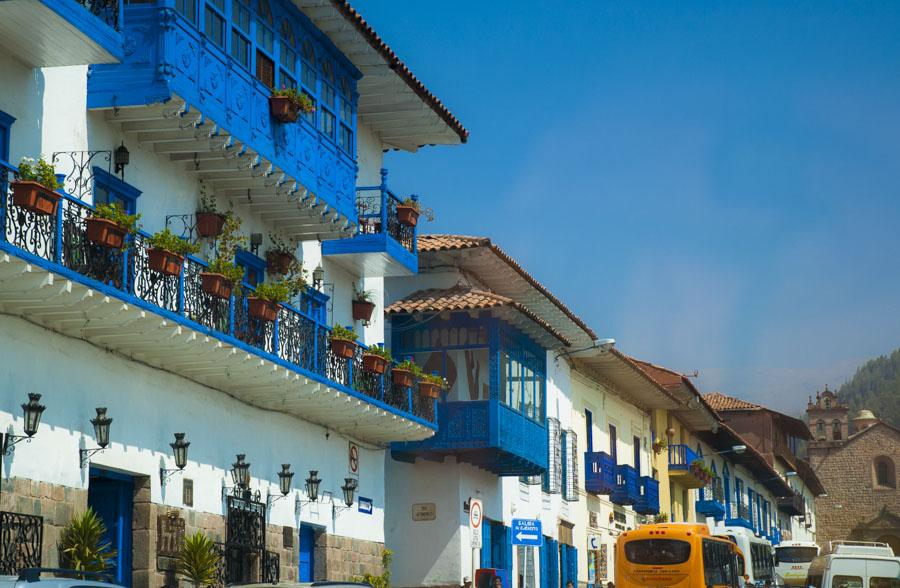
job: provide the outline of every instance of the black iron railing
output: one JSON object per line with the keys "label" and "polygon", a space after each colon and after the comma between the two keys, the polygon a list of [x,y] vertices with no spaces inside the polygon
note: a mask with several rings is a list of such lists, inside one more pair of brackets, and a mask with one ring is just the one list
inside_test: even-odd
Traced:
{"label": "black iron railing", "polygon": [[43,523],[43,517],[0,511],[0,575],[17,575],[22,569],[41,567],[42,553]]}
{"label": "black iron railing", "polygon": [[356,193],[357,212],[359,219],[358,234],[380,234],[385,233],[399,243],[410,252],[415,253],[417,249],[416,238],[416,227],[403,224],[398,220],[397,206],[403,203],[394,193],[387,188],[387,169],[381,169],[381,184],[377,186],[370,186],[358,187]]}
{"label": "black iron railing", "polygon": [[104,21],[107,25],[119,31],[119,24],[120,4],[121,0],[74,0],[79,4],[85,7],[90,13]]}
{"label": "black iron railing", "polygon": [[242,294],[221,299],[202,291],[200,274],[206,270],[207,263],[195,257],[186,257],[179,275],[168,276],[149,268],[146,241],[150,235],[141,232],[130,239],[130,246],[123,251],[94,244],[88,240],[86,220],[92,216],[93,207],[63,193],[56,215],[44,215],[26,210],[13,204],[8,190],[16,168],[0,163],[0,239],[20,250],[113,288],[127,297],[134,297],[190,322],[242,342],[265,354],[308,372],[322,376],[342,387],[354,390],[399,410],[434,422],[433,400],[422,401],[408,390],[401,394],[384,392],[390,377],[364,373],[361,362],[362,344],[358,347],[356,359],[348,360],[335,356],[331,348],[331,328],[308,314],[289,305],[281,305],[275,321],[271,322],[252,317],[248,309],[248,298],[254,290],[245,283]]}

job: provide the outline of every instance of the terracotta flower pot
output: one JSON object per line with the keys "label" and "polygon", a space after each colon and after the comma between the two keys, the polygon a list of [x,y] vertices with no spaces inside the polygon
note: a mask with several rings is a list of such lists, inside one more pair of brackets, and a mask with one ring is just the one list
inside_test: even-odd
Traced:
{"label": "terracotta flower pot", "polygon": [[272,117],[279,122],[284,123],[293,123],[297,121],[299,116],[299,110],[296,104],[288,96],[270,96],[269,101],[270,113]]}
{"label": "terracotta flower pot", "polygon": [[13,192],[13,203],[17,206],[41,215],[52,215],[56,213],[60,194],[53,191],[47,188],[41,184],[33,181],[14,181],[11,185]]}
{"label": "terracotta flower pot", "polygon": [[441,387],[437,384],[430,382],[420,381],[418,385],[419,393],[424,397],[436,399],[440,397]]}
{"label": "terracotta flower pot", "polygon": [[225,215],[209,212],[198,212],[196,215],[196,226],[199,236],[203,238],[211,238],[218,237],[221,233],[226,219]]}
{"label": "terracotta flower pot", "polygon": [[355,356],[356,346],[356,342],[335,338],[331,338],[331,349],[335,356],[345,359],[351,359]]}
{"label": "terracotta flower pot", "polygon": [[279,308],[279,304],[271,301],[256,297],[248,297],[248,310],[250,317],[268,322],[273,322],[276,320]]}
{"label": "terracotta flower pot", "polygon": [[294,259],[293,255],[287,252],[278,250],[268,250],[266,254],[267,267],[270,272],[282,275],[287,274]]}
{"label": "terracotta flower pot", "polygon": [[407,388],[412,386],[414,382],[413,373],[409,370],[396,368],[392,370],[392,380],[394,384]]}
{"label": "terracotta flower pot", "polygon": [[370,320],[375,307],[375,304],[371,302],[360,300],[352,300],[352,313],[354,321],[360,320],[368,322]]}
{"label": "terracotta flower pot", "polygon": [[220,299],[228,299],[231,295],[233,284],[222,274],[207,272],[200,273],[201,285],[201,290],[205,293]]}
{"label": "terracotta flower pot", "polygon": [[376,374],[384,374],[386,370],[387,360],[380,356],[372,354],[364,353],[362,357],[363,367],[364,370]]}
{"label": "terracotta flower pot", "polygon": [[152,248],[148,250],[148,265],[153,270],[169,276],[177,276],[181,273],[182,265],[184,260],[183,256],[179,255],[167,250]]}
{"label": "terracotta flower pot", "polygon": [[120,249],[124,247],[127,229],[116,223],[107,219],[91,217],[85,220],[87,238],[94,244],[109,248]]}
{"label": "terracotta flower pot", "polygon": [[403,225],[413,227],[417,225],[418,220],[420,213],[418,209],[414,207],[405,205],[397,205],[397,217],[399,222]]}

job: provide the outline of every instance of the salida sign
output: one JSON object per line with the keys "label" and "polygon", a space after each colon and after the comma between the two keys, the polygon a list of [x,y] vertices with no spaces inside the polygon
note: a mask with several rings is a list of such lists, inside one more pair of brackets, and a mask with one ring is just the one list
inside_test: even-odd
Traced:
{"label": "salida sign", "polygon": [[540,546],[542,543],[542,525],[540,520],[532,519],[512,519],[512,545],[535,546]]}

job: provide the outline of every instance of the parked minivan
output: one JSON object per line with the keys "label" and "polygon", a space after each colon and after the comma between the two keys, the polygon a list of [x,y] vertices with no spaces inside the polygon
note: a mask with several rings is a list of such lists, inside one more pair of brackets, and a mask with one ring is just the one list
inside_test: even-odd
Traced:
{"label": "parked minivan", "polygon": [[807,584],[812,588],[900,588],[900,557],[896,557],[888,544],[875,542],[840,541],[831,543],[831,553],[814,558],[808,570]]}

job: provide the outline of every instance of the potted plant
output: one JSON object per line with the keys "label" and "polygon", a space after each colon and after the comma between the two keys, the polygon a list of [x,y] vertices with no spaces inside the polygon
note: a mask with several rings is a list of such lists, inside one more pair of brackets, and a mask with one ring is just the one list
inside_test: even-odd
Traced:
{"label": "potted plant", "polygon": [[442,376],[435,374],[429,374],[421,373],[419,376],[419,384],[418,382],[419,393],[424,397],[436,399],[440,397],[440,393],[445,384],[444,378]]}
{"label": "potted plant", "polygon": [[691,473],[695,476],[699,478],[702,476],[703,470],[702,471],[703,465],[703,461],[699,459],[696,459],[689,464],[689,469]]}
{"label": "potted plant", "polygon": [[356,290],[352,302],[352,313],[354,321],[362,320],[367,323],[369,323],[376,304],[372,300],[372,292],[367,290]]}
{"label": "potted plant", "polygon": [[653,518],[653,522],[657,524],[667,523],[669,521],[669,517],[668,513],[662,513],[655,515]]}
{"label": "potted plant", "polygon": [[387,366],[392,360],[390,352],[382,346],[374,345],[365,350],[362,355],[363,369],[376,374],[384,374]]}
{"label": "potted plant", "polygon": [[315,111],[313,103],[309,96],[295,88],[284,88],[274,90],[269,98],[270,114],[277,121],[283,123],[293,123],[297,121],[300,113],[306,113]]}
{"label": "potted plant", "polygon": [[107,533],[107,529],[103,521],[89,506],[86,511],[70,520],[62,530],[58,544],[60,566],[67,569],[82,571],[101,572],[113,565],[117,554],[105,537]]}
{"label": "potted plant", "polygon": [[280,275],[284,275],[289,273],[292,264],[296,259],[294,252],[297,248],[297,244],[290,240],[286,240],[275,234],[270,234],[270,240],[273,246],[266,251],[267,269],[272,273]]}
{"label": "potted plant", "polygon": [[335,356],[346,359],[351,359],[355,356],[357,335],[352,328],[346,328],[339,325],[335,325],[332,330],[331,345],[331,349]]}
{"label": "potted plant", "polygon": [[417,225],[418,219],[421,213],[420,204],[417,198],[413,197],[409,197],[396,207],[397,213],[397,218],[400,224],[411,227],[415,227]]}
{"label": "potted plant", "polygon": [[118,249],[125,248],[127,235],[136,233],[139,228],[138,222],[141,214],[127,214],[119,203],[97,205],[93,212],[92,216],[85,220],[87,238],[94,244],[109,248]]}
{"label": "potted plant", "polygon": [[17,206],[40,215],[52,215],[56,213],[60,194],[54,191],[60,187],[53,167],[43,159],[24,158],[19,162],[18,178],[11,183],[13,194],[13,203]]}
{"label": "potted plant", "polygon": [[227,216],[217,211],[215,195],[203,180],[200,180],[200,197],[198,209],[196,213],[196,226],[198,234],[201,238],[214,238],[220,235],[223,229]]}
{"label": "potted plant", "polygon": [[411,387],[414,383],[415,378],[420,372],[419,367],[411,360],[407,359],[400,363],[392,369],[392,379],[393,383],[402,387],[407,388]]}
{"label": "potted plant", "polygon": [[668,442],[665,438],[660,438],[655,440],[652,446],[653,451],[658,455],[667,450],[668,446]]}
{"label": "potted plant", "polygon": [[273,322],[276,320],[280,304],[289,300],[290,296],[290,291],[287,285],[283,282],[277,282],[273,283],[264,283],[256,286],[253,296],[248,297],[248,309],[250,317],[269,322]]}
{"label": "potted plant", "polygon": [[245,239],[240,232],[242,220],[234,214],[230,212],[225,215],[226,220],[217,243],[216,256],[210,264],[206,271],[200,274],[202,291],[217,298],[228,299],[232,293],[240,293],[241,283],[244,273],[244,269],[234,263],[235,255],[238,248],[244,244]]}
{"label": "potted plant", "polygon": [[169,276],[178,276],[181,272],[185,255],[196,253],[200,250],[198,245],[177,236],[167,228],[154,234],[148,239],[148,265],[153,270]]}
{"label": "potted plant", "polygon": [[177,571],[196,588],[207,586],[213,586],[217,584],[217,574],[220,557],[212,540],[206,537],[202,532],[198,531],[192,535],[185,538],[179,556],[177,564]]}

